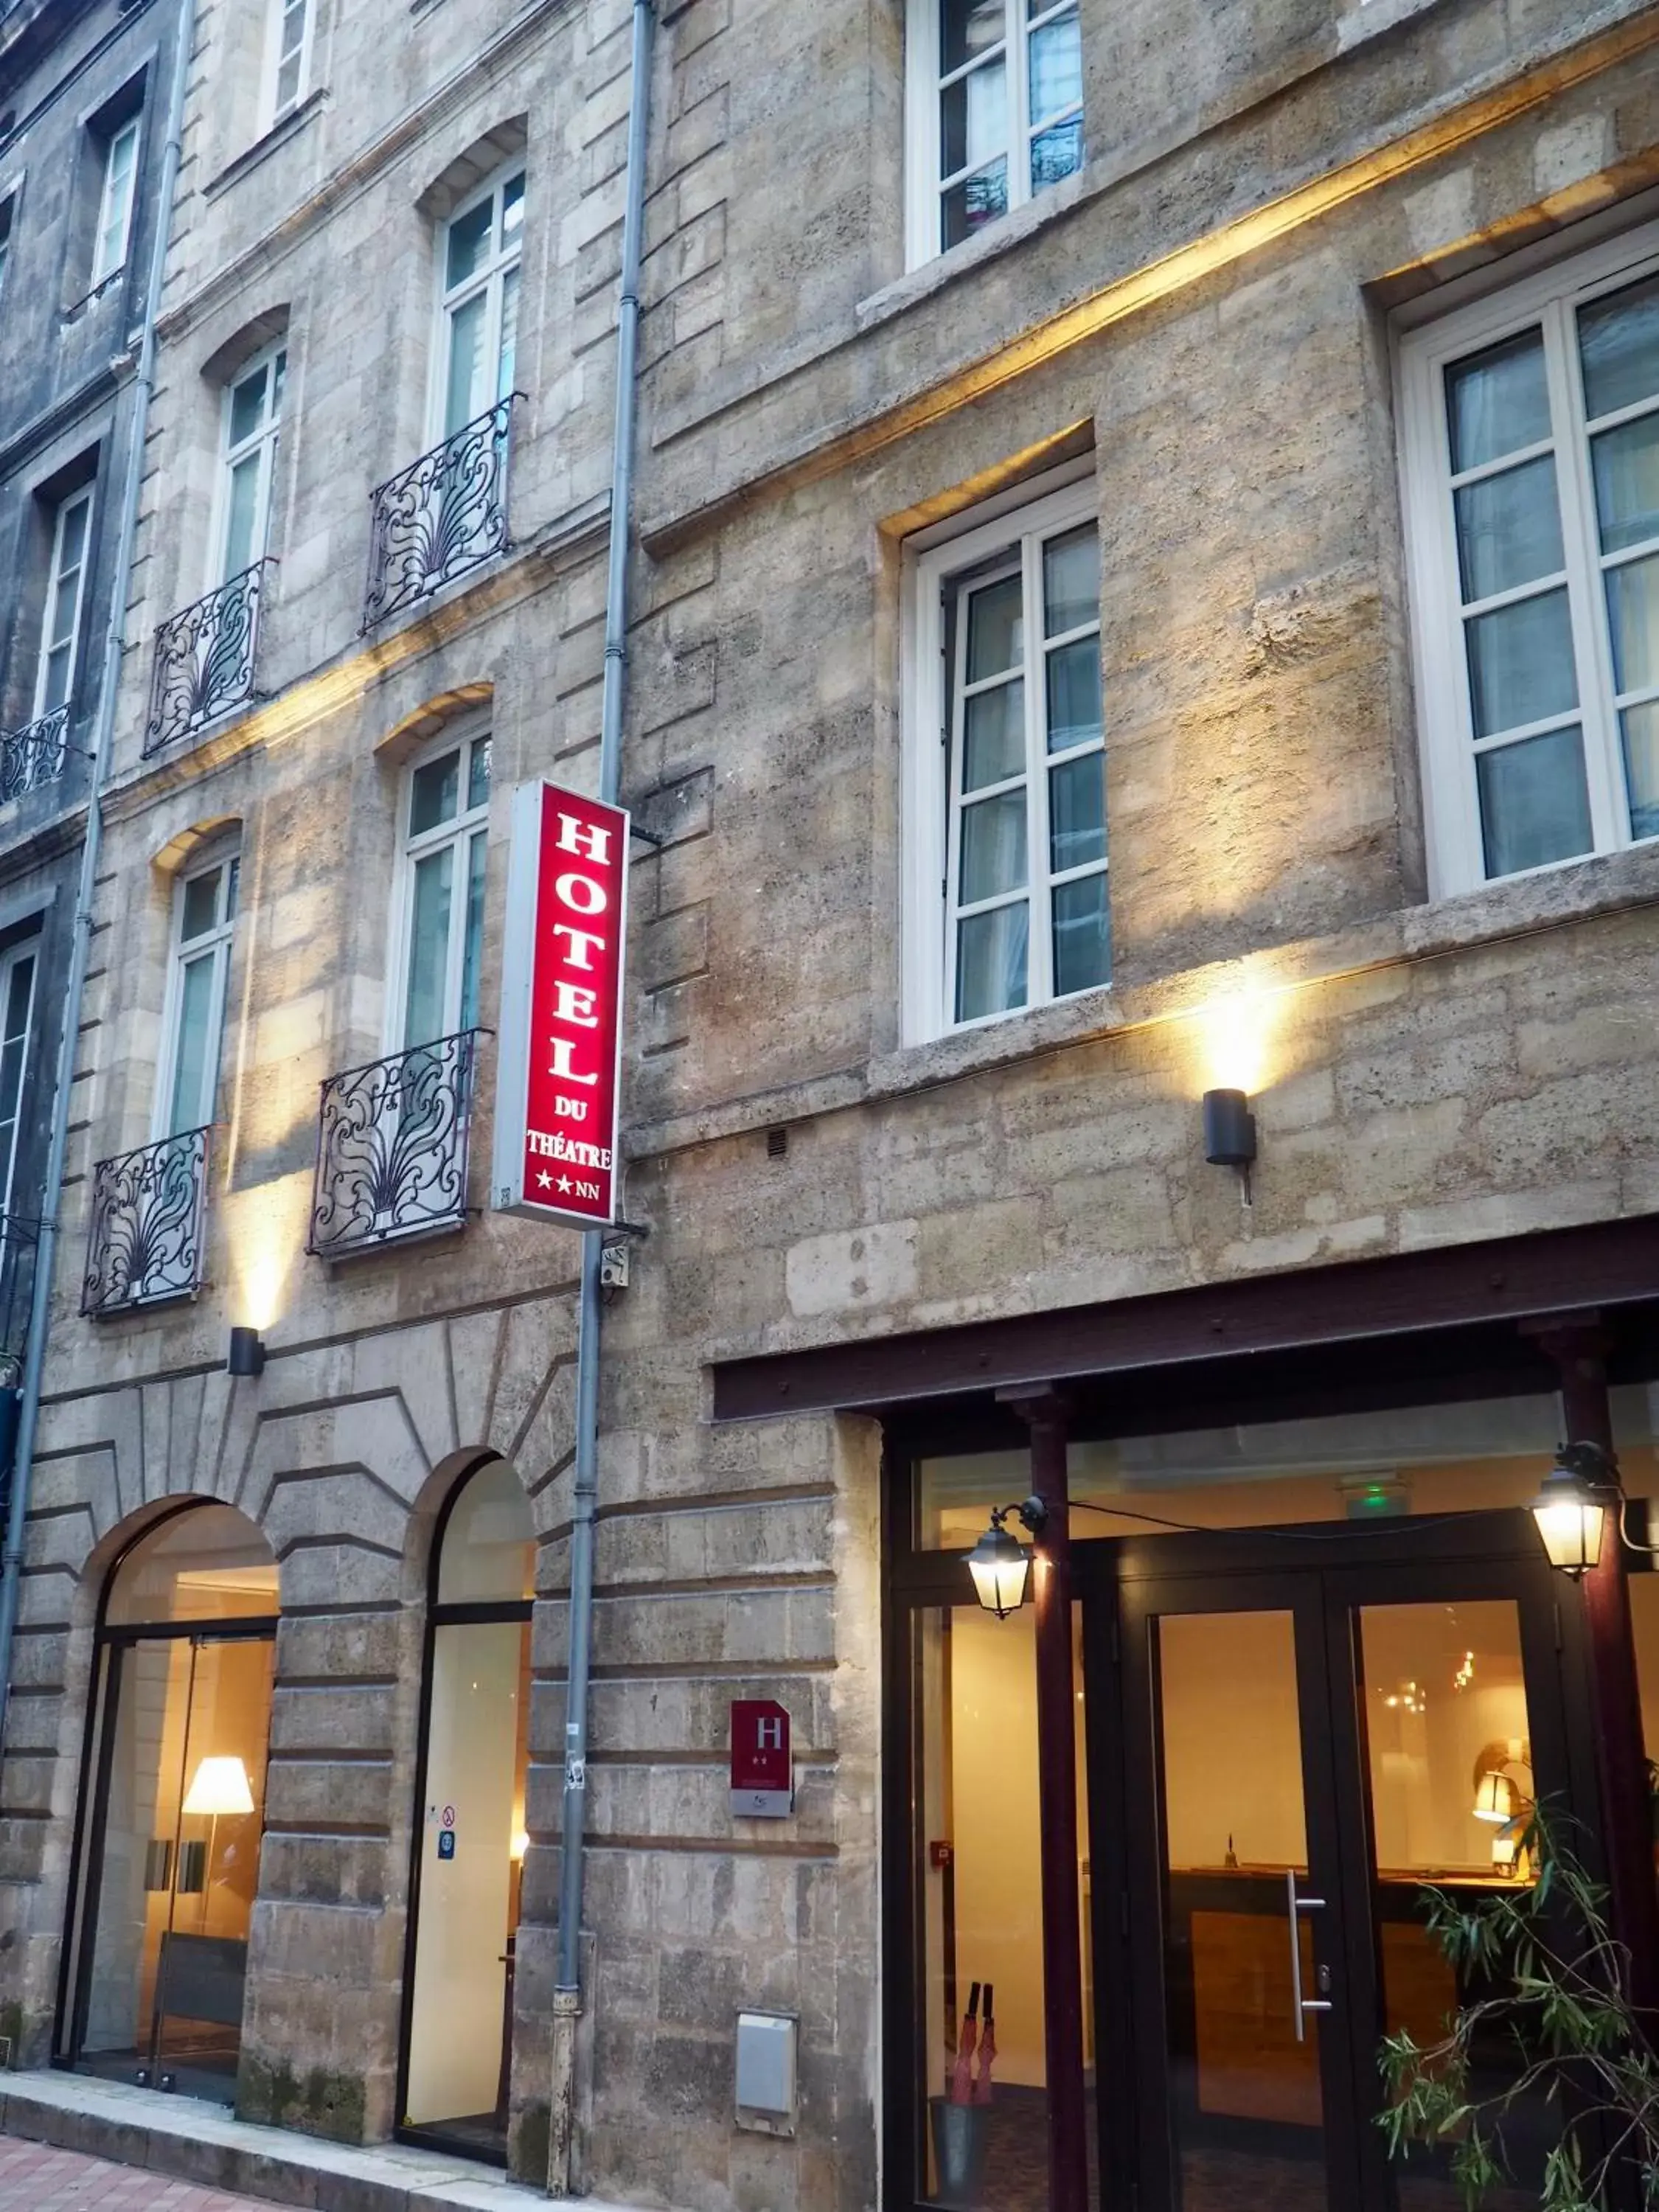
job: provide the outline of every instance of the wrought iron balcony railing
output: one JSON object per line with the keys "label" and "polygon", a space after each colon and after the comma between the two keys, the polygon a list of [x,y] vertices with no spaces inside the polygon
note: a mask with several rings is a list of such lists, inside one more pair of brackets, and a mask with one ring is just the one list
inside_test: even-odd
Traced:
{"label": "wrought iron balcony railing", "polygon": [[507,547],[507,483],[512,411],[515,392],[471,422],[372,493],[371,549],[361,634]]}
{"label": "wrought iron balcony railing", "polygon": [[188,735],[252,696],[262,588],[269,561],[261,559],[165,622],[157,632],[149,712],[142,748],[146,757]]}
{"label": "wrought iron balcony railing", "polygon": [[195,1295],[203,1280],[206,1176],[210,1129],[204,1127],[182,1133],[97,1165],[94,1170],[92,1221],[81,1304],[82,1314],[99,1318],[157,1302]]}
{"label": "wrought iron balcony railing", "polygon": [[7,803],[63,775],[68,749],[66,738],[70,711],[68,702],[13,732],[0,732],[0,804]]}
{"label": "wrought iron balcony railing", "polygon": [[374,1248],[392,1241],[459,1226],[465,1221],[470,1126],[478,1030],[453,1035],[329,1078],[322,1086],[319,1144],[308,1251],[328,1259]]}

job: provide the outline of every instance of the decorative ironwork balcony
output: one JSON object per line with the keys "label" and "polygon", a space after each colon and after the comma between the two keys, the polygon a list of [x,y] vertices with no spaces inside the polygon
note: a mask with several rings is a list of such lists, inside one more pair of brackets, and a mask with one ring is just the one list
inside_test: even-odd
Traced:
{"label": "decorative ironwork balcony", "polygon": [[0,804],[9,803],[63,774],[68,749],[66,738],[70,709],[66,702],[48,714],[11,732],[0,732]]}
{"label": "decorative ironwork balcony", "polygon": [[261,595],[268,561],[261,559],[163,623],[157,633],[149,714],[142,748],[146,757],[252,697]]}
{"label": "decorative ironwork balcony", "polygon": [[507,547],[507,481],[511,418],[515,392],[471,422],[372,493],[371,550],[361,635],[378,623]]}
{"label": "decorative ironwork balcony", "polygon": [[331,1077],[322,1085],[318,1155],[308,1251],[330,1259],[461,1224],[465,1220],[470,1127],[478,1030],[452,1036]]}
{"label": "decorative ironwork balcony", "polygon": [[118,1158],[99,1163],[94,1171],[92,1222],[81,1304],[82,1314],[100,1318],[164,1300],[193,1296],[202,1285],[209,1128],[204,1127],[177,1134]]}

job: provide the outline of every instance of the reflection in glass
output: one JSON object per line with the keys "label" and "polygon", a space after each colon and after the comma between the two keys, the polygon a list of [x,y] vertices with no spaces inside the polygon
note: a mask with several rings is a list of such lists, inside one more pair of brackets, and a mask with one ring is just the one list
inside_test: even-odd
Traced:
{"label": "reflection in glass", "polygon": [[1043,550],[1044,635],[1054,638],[1096,620],[1099,612],[1100,571],[1098,534],[1093,523],[1045,542]]}
{"label": "reflection in glass", "polygon": [[969,596],[967,680],[972,684],[1019,665],[1023,658],[1023,584],[1018,574],[974,592]]}
{"label": "reflection in glass", "polygon": [[1082,100],[1081,40],[1079,17],[1075,11],[1043,25],[1030,34],[1030,110],[1032,124],[1037,124]]}
{"label": "reflection in glass", "polygon": [[969,237],[984,225],[1007,212],[1006,161],[1005,156],[945,193],[943,200],[943,246],[947,248]]}
{"label": "reflection in glass", "polygon": [[515,1471],[508,1462],[500,1460],[488,1463],[468,1480],[447,1520],[441,1553],[438,1600],[440,1605],[521,1601],[533,1597],[534,1535],[529,1503]]}
{"label": "reflection in glass", "polygon": [[1103,756],[1095,751],[1049,770],[1049,797],[1051,868],[1057,873],[1105,856],[1105,807]]}
{"label": "reflection in glass", "polygon": [[1597,435],[1590,443],[1601,550],[1609,553],[1630,548],[1659,534],[1659,414],[1655,412]]}
{"label": "reflection in glass", "polygon": [[978,54],[1000,43],[1005,30],[1005,0],[941,0],[941,49],[943,69],[947,75]]}
{"label": "reflection in glass", "polygon": [[969,696],[964,703],[963,791],[971,792],[1023,773],[1024,763],[1024,681],[1020,678]]}
{"label": "reflection in glass", "polygon": [[1659,702],[1649,702],[1624,711],[1620,718],[1631,823],[1632,836],[1638,839],[1659,835]]}
{"label": "reflection in glass", "polygon": [[1587,414],[1591,421],[1659,393],[1659,276],[1649,276],[1578,310],[1578,326]]}
{"label": "reflection in glass", "polygon": [[962,921],[958,927],[956,1019],[964,1021],[1024,1006],[1026,1000],[1029,913],[1026,901],[1020,900]]}
{"label": "reflection in glass", "polygon": [[1103,985],[1110,977],[1110,942],[1106,874],[1100,872],[1056,887],[1054,893],[1054,992],[1059,996]]}
{"label": "reflection in glass", "polygon": [[1477,767],[1486,872],[1492,878],[1575,856],[1590,850],[1592,836],[1581,734],[1575,726],[1480,754]]}
{"label": "reflection in glass", "polygon": [[1560,571],[1564,556],[1553,456],[1546,455],[1517,468],[1482,477],[1457,489],[1454,494],[1462,595],[1468,604]]}
{"label": "reflection in glass", "polygon": [[1082,125],[1080,118],[1074,118],[1039,133],[1030,143],[1030,182],[1033,193],[1060,180],[1082,167]]}
{"label": "reflection in glass", "polygon": [[445,285],[447,291],[477,273],[487,258],[490,248],[494,200],[486,200],[448,227]]}
{"label": "reflection in glass", "polygon": [[1607,575],[1608,611],[1613,656],[1615,688],[1621,693],[1647,688],[1659,682],[1659,554],[1611,568]]}
{"label": "reflection in glass", "polygon": [[1563,587],[1476,617],[1465,624],[1474,735],[1481,737],[1536,722],[1571,710],[1578,702],[1567,592]]}
{"label": "reflection in glass", "polygon": [[445,1033],[444,1003],[447,972],[450,917],[455,848],[452,843],[424,857],[415,866],[412,892],[409,964],[404,1040],[406,1048],[433,1042]]}
{"label": "reflection in glass", "polygon": [[1026,806],[1024,791],[1014,789],[963,809],[958,902],[968,905],[1024,884],[1027,869]]}
{"label": "reflection in glass", "polygon": [[1446,390],[1453,471],[1461,472],[1547,440],[1550,434],[1550,416],[1541,331],[1535,328],[1447,368]]}
{"label": "reflection in glass", "polygon": [[941,94],[941,165],[945,175],[952,175],[967,167],[977,168],[1004,151],[1006,143],[1006,67],[1000,60],[988,63],[945,87]]}
{"label": "reflection in glass", "polygon": [[1099,640],[1092,634],[1046,654],[1048,749],[1054,753],[1100,737],[1102,730],[1102,696]]}

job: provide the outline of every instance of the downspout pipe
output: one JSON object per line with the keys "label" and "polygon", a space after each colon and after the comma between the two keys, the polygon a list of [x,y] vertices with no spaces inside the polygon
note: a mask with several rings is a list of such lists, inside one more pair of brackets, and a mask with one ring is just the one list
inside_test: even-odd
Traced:
{"label": "downspout pipe", "polygon": [[61,1035],[58,1050],[14,1463],[0,1567],[0,1747],[3,1744],[12,1678],[12,1655],[20,1603],[25,1535],[57,1252],[71,1101],[93,927],[93,912],[102,839],[101,796],[110,769],[150,404],[154,392],[156,335],[181,152],[183,119],[194,36],[195,0],[179,0],[176,46],[167,96],[162,158],[137,357],[109,611],[103,643],[97,716]]}
{"label": "downspout pipe", "polygon": [[[568,1653],[556,1977],[553,1999],[553,2076],[550,2119],[548,2189],[556,2197],[573,2193],[576,2026],[582,2010],[580,1942],[583,1895],[588,1711],[592,1644],[600,1356],[602,1232],[587,1231],[583,1236],[578,1323],[574,1468],[572,1504]],[[619,789],[625,692],[640,301],[653,15],[651,0],[634,0],[629,120],[616,376],[599,796],[614,805]]]}

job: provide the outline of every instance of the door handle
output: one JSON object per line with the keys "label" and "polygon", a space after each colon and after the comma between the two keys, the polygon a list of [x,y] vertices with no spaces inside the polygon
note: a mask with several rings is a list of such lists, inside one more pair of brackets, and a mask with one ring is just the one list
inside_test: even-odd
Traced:
{"label": "door handle", "polygon": [[1326,1900],[1322,1897],[1297,1894],[1296,1870],[1288,1868],[1285,1875],[1288,1908],[1294,2033],[1298,2044],[1306,2040],[1306,2015],[1310,2013],[1329,2013],[1333,2008],[1330,2000],[1323,1998],[1307,1999],[1303,1996],[1299,1914],[1325,1908]]}

